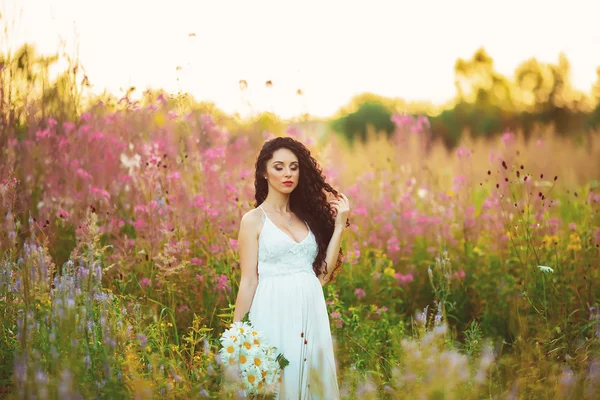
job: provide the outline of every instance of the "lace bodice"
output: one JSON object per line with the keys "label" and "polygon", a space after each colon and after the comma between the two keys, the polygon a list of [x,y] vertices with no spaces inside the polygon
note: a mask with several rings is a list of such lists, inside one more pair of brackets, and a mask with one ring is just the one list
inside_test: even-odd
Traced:
{"label": "lace bodice", "polygon": [[307,236],[302,241],[297,242],[272,222],[260,205],[259,207],[264,213],[264,223],[258,241],[258,272],[259,280],[263,278],[281,275],[287,275],[297,273],[309,273],[315,275],[312,264],[317,255],[318,251],[316,240],[312,231],[307,223],[309,231]]}

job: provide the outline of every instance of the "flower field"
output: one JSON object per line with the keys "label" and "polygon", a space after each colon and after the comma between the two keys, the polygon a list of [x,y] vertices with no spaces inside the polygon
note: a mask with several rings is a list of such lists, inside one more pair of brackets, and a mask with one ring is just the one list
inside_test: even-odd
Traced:
{"label": "flower field", "polygon": [[223,390],[219,338],[231,322],[240,274],[236,240],[241,216],[254,205],[254,162],[263,141],[273,135],[292,135],[308,145],[330,183],[350,198],[351,214],[343,245],[346,256],[343,271],[336,281],[323,287],[329,309],[342,395],[349,399],[506,399],[529,398],[600,399],[600,134],[564,137],[543,129],[527,139],[510,132],[488,140],[464,138],[457,149],[449,150],[431,138],[427,118],[395,115],[395,131],[389,138],[370,133],[368,141],[350,145],[333,134],[315,135],[298,127],[274,128],[272,133],[259,124],[241,126],[194,110],[181,111],[173,100],[161,95],[148,102],[133,102],[117,107],[99,103],[72,121],[58,121],[48,116],[29,121],[25,130],[8,133],[0,153],[0,395],[10,398],[137,398],[235,398],[241,395]]}

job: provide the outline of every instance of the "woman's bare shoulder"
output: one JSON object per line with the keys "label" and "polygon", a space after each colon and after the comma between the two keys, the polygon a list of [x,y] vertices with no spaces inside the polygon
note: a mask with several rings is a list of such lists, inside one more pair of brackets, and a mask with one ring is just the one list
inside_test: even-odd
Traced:
{"label": "woman's bare shoulder", "polygon": [[259,236],[262,225],[262,211],[257,208],[248,211],[243,215],[241,221],[240,226],[240,230],[244,230],[244,231],[253,233],[257,237]]}

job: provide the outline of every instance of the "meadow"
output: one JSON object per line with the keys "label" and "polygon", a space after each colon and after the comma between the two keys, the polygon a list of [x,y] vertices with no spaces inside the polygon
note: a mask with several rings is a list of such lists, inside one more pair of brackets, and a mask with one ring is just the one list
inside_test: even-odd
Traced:
{"label": "meadow", "polygon": [[450,151],[431,137],[428,118],[394,114],[395,130],[390,138],[370,131],[367,141],[349,144],[331,132],[321,137],[295,126],[270,132],[259,125],[235,126],[194,109],[182,112],[173,100],[162,94],[146,102],[124,102],[116,108],[99,102],[71,121],[42,117],[29,121],[27,130],[9,133],[0,154],[0,393],[8,398],[109,398],[236,398],[223,390],[218,338],[231,320],[240,276],[236,240],[240,217],[254,206],[254,162],[263,141],[275,135],[290,135],[304,142],[321,165],[328,181],[351,199],[351,217],[343,245],[346,263],[336,281],[323,287],[328,305],[343,399],[600,399],[600,136],[598,132],[566,137],[541,127],[526,140],[513,131],[489,139],[464,137],[457,148]]}

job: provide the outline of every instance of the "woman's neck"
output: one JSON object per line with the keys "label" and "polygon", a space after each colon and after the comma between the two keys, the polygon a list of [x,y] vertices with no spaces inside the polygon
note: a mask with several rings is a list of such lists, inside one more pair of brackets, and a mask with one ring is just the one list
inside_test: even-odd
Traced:
{"label": "woman's neck", "polygon": [[267,205],[269,211],[277,212],[282,214],[290,211],[289,208],[289,196],[283,196],[277,199],[267,197],[263,202],[261,206]]}

